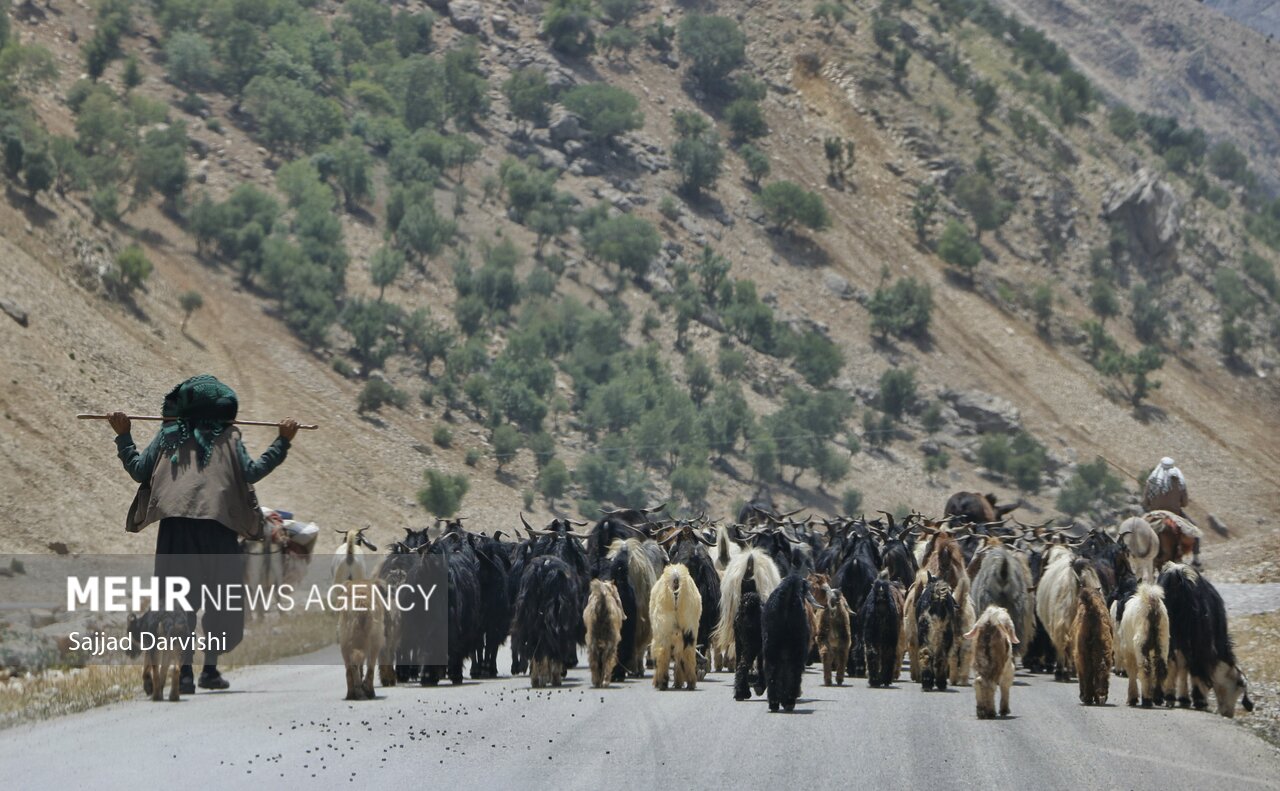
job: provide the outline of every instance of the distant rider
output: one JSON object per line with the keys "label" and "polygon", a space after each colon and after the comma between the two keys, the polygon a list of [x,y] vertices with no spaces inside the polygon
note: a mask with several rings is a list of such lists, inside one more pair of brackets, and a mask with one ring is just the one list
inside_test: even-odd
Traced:
{"label": "distant rider", "polygon": [[1188,503],[1188,496],[1186,480],[1180,469],[1176,467],[1173,459],[1165,456],[1149,476],[1145,486],[1142,505],[1145,511],[1164,510],[1185,517],[1184,510]]}

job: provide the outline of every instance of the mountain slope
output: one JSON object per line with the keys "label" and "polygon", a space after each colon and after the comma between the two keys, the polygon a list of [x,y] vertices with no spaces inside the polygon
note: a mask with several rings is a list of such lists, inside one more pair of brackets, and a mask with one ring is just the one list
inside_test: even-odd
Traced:
{"label": "mountain slope", "polygon": [[[1271,379],[1232,373],[1218,359],[1211,275],[1246,247],[1235,213],[1208,205],[1169,175],[1199,242],[1181,244],[1182,269],[1161,288],[1171,318],[1202,327],[1194,348],[1171,349],[1149,409],[1134,411],[1081,355],[1091,248],[1106,245],[1111,230],[1097,216],[1108,193],[1138,164],[1155,166],[1146,148],[1110,137],[1100,110],[1080,124],[1058,128],[1038,101],[1019,89],[1001,44],[971,23],[931,31],[926,6],[901,12],[895,38],[914,53],[897,88],[888,56],[872,41],[870,13],[850,9],[851,28],[817,29],[806,10],[724,1],[715,9],[740,21],[747,38],[748,72],[770,86],[762,105],[771,133],[761,143],[776,175],[822,194],[833,220],[824,233],[780,234],[766,228],[741,159],[733,152],[709,201],[678,201],[674,220],[658,212],[678,181],[670,168],[644,165],[634,152],[668,158],[675,138],[671,111],[708,109],[687,91],[682,71],[652,52],[558,60],[537,36],[540,16],[522,11],[505,14],[505,35],[481,18],[479,56],[494,111],[472,135],[481,152],[459,179],[469,194],[455,247],[387,288],[388,302],[449,317],[458,297],[447,273],[454,257],[502,237],[533,251],[534,233],[511,219],[501,200],[480,198],[512,151],[570,157],[521,133],[497,87],[519,64],[538,63],[574,82],[604,81],[635,94],[645,123],[608,153],[578,153],[556,184],[588,207],[602,197],[659,227],[668,247],[654,268],[669,285],[704,242],[729,259],[733,278],[751,278],[782,324],[818,328],[839,346],[846,364],[835,386],[873,415],[877,381],[889,368],[915,368],[923,407],[944,389],[992,393],[1017,405],[1023,426],[1048,447],[1057,468],[1029,504],[1049,517],[1071,462],[1102,454],[1134,475],[1163,455],[1174,455],[1190,477],[1197,519],[1210,510],[1240,532],[1255,531],[1280,504],[1280,472],[1268,440],[1280,423],[1280,402]],[[133,488],[119,470],[107,427],[74,421],[75,411],[155,410],[162,393],[182,376],[209,370],[237,387],[246,416],[275,419],[287,414],[323,425],[299,439],[288,462],[259,486],[261,499],[336,528],[369,525],[380,542],[430,519],[414,501],[425,468],[466,475],[471,485],[462,509],[478,528],[510,528],[538,469],[529,450],[495,470],[489,427],[469,409],[413,397],[445,376],[397,352],[383,375],[412,396],[406,408],[362,418],[353,408],[362,384],[333,370],[352,339],[335,326],[328,347],[312,352],[281,323],[276,299],[239,287],[227,261],[198,257],[194,239],[151,201],[114,226],[93,227],[84,194],[43,192],[33,204],[13,189],[0,209],[0,293],[31,312],[30,327],[0,319],[0,401],[9,429],[0,433],[0,508],[11,523],[5,548],[34,552],[55,539],[79,549],[147,549],[147,537],[126,537],[119,526]],[[824,485],[808,470],[793,489],[783,479],[766,481],[779,499],[824,511],[838,510],[840,489],[853,486],[865,493],[865,510],[912,507],[935,514],[954,489],[1015,491],[977,469],[978,436],[957,419],[932,438],[917,414],[900,424],[888,449],[855,453],[849,475]],[[973,171],[985,157],[1012,209],[1002,228],[981,238],[982,259],[970,284],[918,241],[910,217],[918,186]],[[582,235],[572,230],[547,245],[568,260],[555,292],[605,312],[658,317],[656,328],[630,321],[624,339],[635,348],[652,341],[680,385],[687,385],[673,318],[660,285],[620,287],[612,270],[584,255]],[[204,91],[221,132],[178,110],[209,154],[188,153],[188,166],[204,180],[187,191],[222,199],[240,182],[272,188],[283,157],[266,149],[228,96]],[[891,277],[913,276],[933,288],[933,319],[927,341],[873,341],[866,297],[881,284],[886,266]],[[747,359],[745,398],[760,416],[780,409],[782,383],[801,379],[786,362],[734,341],[709,321],[691,325],[689,347],[709,360],[726,341]],[[344,299],[378,296],[367,271],[387,217],[388,187],[380,184],[359,212],[339,213],[350,263]],[[78,75],[79,54],[68,33],[94,23],[86,10],[70,6],[62,15],[19,26],[21,38],[47,46],[64,66],[52,95],[65,97]],[[106,297],[98,274],[130,237],[140,240],[157,269],[132,308]],[[703,507],[721,517],[757,487],[748,450],[741,446],[716,463]],[[997,82],[1003,109],[980,123],[967,87],[954,87],[931,60],[953,45],[976,74]],[[140,54],[145,80],[135,91],[175,104],[184,93],[163,81],[158,26],[145,17],[123,47]],[[578,412],[553,420],[557,452],[573,470],[600,444]],[[844,189],[829,181],[824,139],[852,139],[857,154]],[[42,94],[33,100],[42,124],[67,133],[76,121],[69,107]],[[1049,144],[1035,145],[1012,132],[1010,107],[1045,120]],[[1027,304],[1039,284],[1052,285],[1053,315],[1048,332],[1037,331]],[[434,53],[457,45],[472,24],[457,14],[432,30]],[[636,467],[654,500],[670,494],[670,472]],[[183,334],[178,295],[193,287],[205,297]],[[935,240],[945,220],[969,218],[948,196],[927,233]],[[929,442],[952,454],[949,470],[925,472]],[[484,342],[494,356],[516,328],[498,323]],[[1126,349],[1139,343],[1121,318],[1107,327]],[[436,204],[446,206],[457,182],[451,172],[437,185]],[[681,14],[654,8],[638,21],[678,23]],[[575,382],[557,368],[553,390],[570,400]],[[319,3],[316,10],[330,26],[342,15],[342,4]],[[1265,374],[1273,346],[1260,338],[1253,359]],[[515,269],[522,282],[541,265],[526,253]],[[432,443],[437,425],[453,426],[452,448]],[[251,451],[269,441],[270,429],[245,430]],[[483,453],[476,468],[465,464],[468,449]],[[540,518],[551,511],[536,497],[531,510]],[[556,509],[572,512],[571,498],[559,498]]]}

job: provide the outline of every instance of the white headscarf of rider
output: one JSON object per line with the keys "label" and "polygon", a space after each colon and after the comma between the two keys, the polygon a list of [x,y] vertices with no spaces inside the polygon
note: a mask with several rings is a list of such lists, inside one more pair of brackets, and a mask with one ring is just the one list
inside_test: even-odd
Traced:
{"label": "white headscarf of rider", "polygon": [[1175,478],[1185,486],[1185,479],[1179,468],[1176,467],[1173,459],[1169,457],[1163,457],[1158,465],[1149,476],[1147,486],[1161,493],[1168,492]]}

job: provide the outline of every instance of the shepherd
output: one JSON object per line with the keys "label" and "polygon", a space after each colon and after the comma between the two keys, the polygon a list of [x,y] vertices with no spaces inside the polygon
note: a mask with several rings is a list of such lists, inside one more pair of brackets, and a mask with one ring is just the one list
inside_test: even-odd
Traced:
{"label": "shepherd", "polygon": [[[300,424],[290,417],[277,423],[279,435],[258,460],[252,460],[241,441],[239,430],[233,425],[239,407],[235,391],[211,375],[205,374],[190,378],[173,388],[164,398],[161,427],[145,451],[139,452],[131,435],[131,420],[123,411],[107,417],[115,433],[118,456],[126,471],[140,486],[127,518],[126,531],[135,532],[159,521],[154,571],[155,577],[182,576],[190,581],[192,592],[240,584],[244,578],[238,538],[258,540],[264,535],[263,517],[252,486],[284,461]],[[225,635],[221,648],[225,652],[237,646],[244,635],[244,611],[215,605],[205,606],[201,624],[206,635]],[[226,690],[231,684],[217,671],[218,651],[207,650],[198,686],[211,690]],[[179,684],[181,694],[193,694],[196,686],[193,671],[194,648],[183,650]],[[197,612],[185,613],[189,629],[195,633]]]}
{"label": "shepherd", "polygon": [[1173,458],[1163,457],[1147,478],[1143,496],[1143,509],[1147,512],[1158,510],[1168,511],[1183,517],[1187,516],[1184,511],[1189,499],[1186,480],[1182,472],[1176,465]]}

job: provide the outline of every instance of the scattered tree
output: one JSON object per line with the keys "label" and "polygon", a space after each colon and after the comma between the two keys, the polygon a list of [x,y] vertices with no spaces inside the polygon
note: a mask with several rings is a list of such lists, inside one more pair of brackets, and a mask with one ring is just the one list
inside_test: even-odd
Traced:
{"label": "scattered tree", "polygon": [[465,475],[451,475],[435,470],[427,470],[425,474],[426,486],[418,492],[418,501],[429,513],[438,518],[446,519],[456,514],[468,489],[468,482]]}
{"label": "scattered tree", "polygon": [[189,290],[180,294],[179,303],[184,315],[180,329],[180,331],[185,332],[189,320],[193,313],[203,307],[204,301],[200,292],[193,290]]}
{"label": "scattered tree", "polygon": [[793,182],[787,181],[772,182],[762,189],[757,198],[769,221],[780,231],[788,231],[797,223],[814,230],[823,230],[830,226],[830,217],[821,196],[814,192],[809,192]]}
{"label": "scattered tree", "polygon": [[982,258],[981,246],[973,238],[963,224],[953,218],[947,224],[938,242],[938,254],[943,260],[959,269],[966,277],[971,278],[974,270]]}

